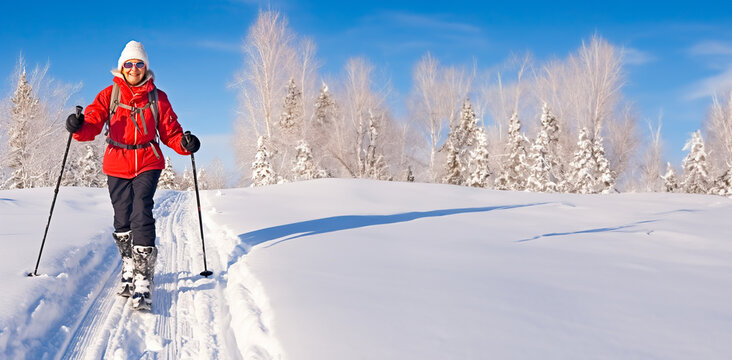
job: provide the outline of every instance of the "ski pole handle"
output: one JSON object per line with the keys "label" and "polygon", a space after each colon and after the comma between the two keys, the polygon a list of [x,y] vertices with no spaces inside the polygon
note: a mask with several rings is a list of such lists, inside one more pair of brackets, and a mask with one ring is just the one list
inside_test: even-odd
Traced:
{"label": "ski pole handle", "polygon": [[81,117],[83,109],[83,107],[78,105],[76,107],[76,115],[77,119]]}

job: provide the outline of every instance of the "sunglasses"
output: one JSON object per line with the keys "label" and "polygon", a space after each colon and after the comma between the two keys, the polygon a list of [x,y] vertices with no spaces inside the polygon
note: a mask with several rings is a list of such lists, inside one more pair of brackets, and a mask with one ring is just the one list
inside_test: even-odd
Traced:
{"label": "sunglasses", "polygon": [[123,65],[123,67],[127,69],[131,69],[134,65],[135,66],[139,69],[141,69],[145,67],[145,63],[141,61],[133,63],[134,62],[125,62]]}

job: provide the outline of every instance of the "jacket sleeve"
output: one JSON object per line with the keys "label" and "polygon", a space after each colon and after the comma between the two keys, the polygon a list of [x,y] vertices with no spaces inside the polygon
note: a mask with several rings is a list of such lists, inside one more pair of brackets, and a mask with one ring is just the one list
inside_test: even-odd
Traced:
{"label": "jacket sleeve", "polygon": [[160,139],[163,143],[181,155],[188,155],[191,154],[182,147],[181,142],[183,135],[183,130],[177,119],[177,116],[174,112],[166,94],[162,91],[158,90],[158,98],[160,110],[160,116],[158,128]]}
{"label": "jacket sleeve", "polygon": [[79,141],[91,141],[101,132],[109,115],[109,108],[112,85],[100,92],[92,103],[85,108],[84,113],[84,122],[80,130],[73,134],[73,138]]}

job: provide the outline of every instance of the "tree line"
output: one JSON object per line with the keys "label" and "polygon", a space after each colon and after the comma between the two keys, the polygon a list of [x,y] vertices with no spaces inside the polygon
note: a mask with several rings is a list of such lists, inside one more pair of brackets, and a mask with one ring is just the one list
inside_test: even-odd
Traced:
{"label": "tree line", "polygon": [[[320,75],[314,40],[294,34],[285,17],[276,11],[262,11],[248,30],[244,43],[242,68],[236,72],[234,82],[239,98],[232,142],[240,177],[232,180],[219,161],[202,170],[204,187],[256,186],[329,177],[368,178],[382,180],[432,182],[504,190],[585,193],[607,193],[621,191],[664,191],[732,195],[732,92],[713,99],[701,130],[693,133],[684,149],[689,152],[678,167],[664,160],[660,121],[650,129],[651,137],[642,137],[636,110],[622,92],[625,79],[623,64],[624,51],[595,34],[565,58],[538,63],[529,56],[513,57],[497,70],[486,72],[474,67],[446,66],[428,52],[412,68],[412,88],[404,100],[406,115],[398,118],[388,106],[393,103],[388,83],[378,83],[373,65],[362,56],[348,59],[341,74],[330,76]],[[55,83],[46,77],[48,67],[34,70],[28,77],[21,59],[15,75],[15,92],[2,102],[1,126],[2,188],[21,188],[50,185],[59,168],[50,155],[63,148],[61,114],[68,113],[66,101],[80,87]],[[100,186],[99,154],[104,145],[102,141],[72,151],[70,175],[65,185]],[[190,187],[190,174],[176,175],[168,163],[163,188],[184,189]]]}

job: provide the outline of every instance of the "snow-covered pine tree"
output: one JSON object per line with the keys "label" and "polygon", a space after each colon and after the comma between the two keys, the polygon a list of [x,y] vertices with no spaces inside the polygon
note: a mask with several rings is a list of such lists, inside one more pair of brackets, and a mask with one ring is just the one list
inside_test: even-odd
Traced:
{"label": "snow-covered pine tree", "polygon": [[446,173],[442,180],[444,184],[462,185],[463,172],[465,172],[465,168],[460,161],[459,153],[459,149],[454,145],[452,141],[448,140],[445,144],[444,148],[447,154]]}
{"label": "snow-covered pine tree", "polygon": [[720,176],[716,180],[714,186],[711,191],[712,195],[713,194],[724,196],[732,196],[732,167],[728,167],[728,169]]}
{"label": "snow-covered pine tree", "polygon": [[577,146],[577,150],[570,165],[570,172],[566,181],[561,187],[567,191],[585,194],[605,193],[609,193],[614,190],[614,177],[612,172],[609,168],[602,143],[602,137],[598,136],[591,140],[588,135],[587,128],[582,128],[580,132]]}
{"label": "snow-covered pine tree", "polygon": [[586,128],[582,128],[579,133],[577,147],[572,160],[569,165],[569,174],[562,184],[561,188],[567,192],[587,193],[591,192],[592,185],[594,182],[593,172],[589,169],[596,168],[592,154],[592,143],[588,136],[588,132]]}
{"label": "snow-covered pine tree", "polygon": [[312,150],[305,140],[301,140],[296,149],[297,153],[296,158],[293,164],[292,172],[294,181],[298,181],[315,179],[327,177],[327,173],[316,165],[313,159]]}
{"label": "snow-covered pine tree", "polygon": [[251,187],[263,186],[268,185],[275,184],[278,182],[278,178],[273,169],[269,160],[269,153],[267,149],[265,138],[260,136],[257,142],[257,151],[255,155],[255,159],[251,166],[252,172],[252,180]]}
{"label": "snow-covered pine tree", "polygon": [[162,171],[159,179],[158,186],[159,189],[167,189],[172,190],[178,188],[176,184],[176,178],[177,176],[171,164],[170,157],[166,157],[165,162],[165,167]]}
{"label": "snow-covered pine tree", "polygon": [[8,132],[8,156],[4,162],[11,172],[8,178],[6,179],[3,188],[16,189],[33,187],[38,174],[34,174],[30,166],[30,149],[31,143],[29,130],[32,122],[36,121],[41,114],[41,106],[39,98],[33,92],[33,90],[27,79],[25,68],[23,68],[19,75],[16,87],[14,94],[11,98],[10,121]]}
{"label": "snow-covered pine tree", "polygon": [[194,181],[193,177],[192,170],[186,167],[183,172],[179,183],[178,184],[178,188],[179,190],[188,191],[193,191],[194,189]]}
{"label": "snow-covered pine tree", "polygon": [[470,175],[467,180],[466,184],[467,186],[484,188],[488,187],[488,180],[491,174],[489,166],[489,161],[488,142],[486,133],[482,128],[478,128],[476,132],[476,143],[474,149],[470,151],[470,155],[468,163],[468,169],[470,169]]}
{"label": "snow-covered pine tree", "polygon": [[451,126],[450,132],[444,147],[447,153],[446,174],[443,178],[443,183],[458,185],[465,185],[468,175],[468,154],[472,147],[476,142],[478,129],[476,116],[469,97],[463,103],[460,114],[460,120]]}
{"label": "snow-covered pine tree", "polygon": [[[64,170],[63,176],[61,180],[61,186],[86,186],[81,184],[80,174],[80,170],[78,162],[72,161],[67,161],[65,165]],[[78,159],[81,160],[81,158]]]}
{"label": "snow-covered pine tree", "polygon": [[526,149],[529,143],[528,139],[521,132],[521,125],[518,116],[515,112],[510,116],[508,137],[506,149],[508,153],[508,157],[500,174],[495,181],[495,188],[501,190],[525,190],[529,166],[527,153]]}
{"label": "snow-covered pine tree", "polygon": [[77,186],[96,187],[104,187],[106,184],[106,177],[103,173],[101,167],[101,161],[97,153],[95,146],[88,144],[86,146],[86,152],[84,156],[78,159],[76,166],[78,170],[76,178],[77,178]]}
{"label": "snow-covered pine tree", "polygon": [[541,128],[530,150],[529,161],[530,166],[527,181],[527,190],[538,192],[553,192],[557,191],[557,179],[555,175],[559,170],[559,163],[557,153],[559,142],[559,130],[557,121],[546,103],[544,103],[541,118]]}
{"label": "snow-covered pine tree", "polygon": [[683,178],[681,182],[681,188],[687,193],[705,194],[709,191],[712,182],[709,172],[708,157],[706,153],[703,139],[699,130],[696,130],[685,145],[683,149],[689,151],[682,164],[683,172]]}
{"label": "snow-covered pine tree", "polygon": [[597,165],[597,181],[595,185],[595,191],[598,193],[608,194],[615,190],[615,175],[609,167],[609,163],[605,154],[603,143],[603,138],[598,135],[593,140],[593,155],[595,162]]}
{"label": "snow-covered pine tree", "polygon": [[664,183],[664,187],[666,192],[677,192],[679,189],[679,185],[677,173],[675,169],[670,162],[667,162],[666,172],[662,177]]}
{"label": "snow-covered pine tree", "polygon": [[283,109],[280,118],[279,124],[282,129],[289,130],[293,129],[300,121],[303,115],[302,91],[296,85],[294,78],[290,78],[287,88],[286,95],[282,105]]}
{"label": "snow-covered pine tree", "polygon": [[336,109],[335,110],[336,104],[332,98],[331,94],[327,85],[323,83],[320,89],[319,94],[314,104],[314,115],[316,122],[320,125],[325,125],[331,121],[335,113]]}
{"label": "snow-covered pine tree", "polygon": [[369,122],[367,132],[369,142],[366,151],[366,156],[364,160],[364,168],[363,172],[365,176],[373,179],[390,181],[394,178],[389,173],[388,167],[382,153],[377,148],[379,132],[377,127],[376,118],[372,110],[368,110]]}

